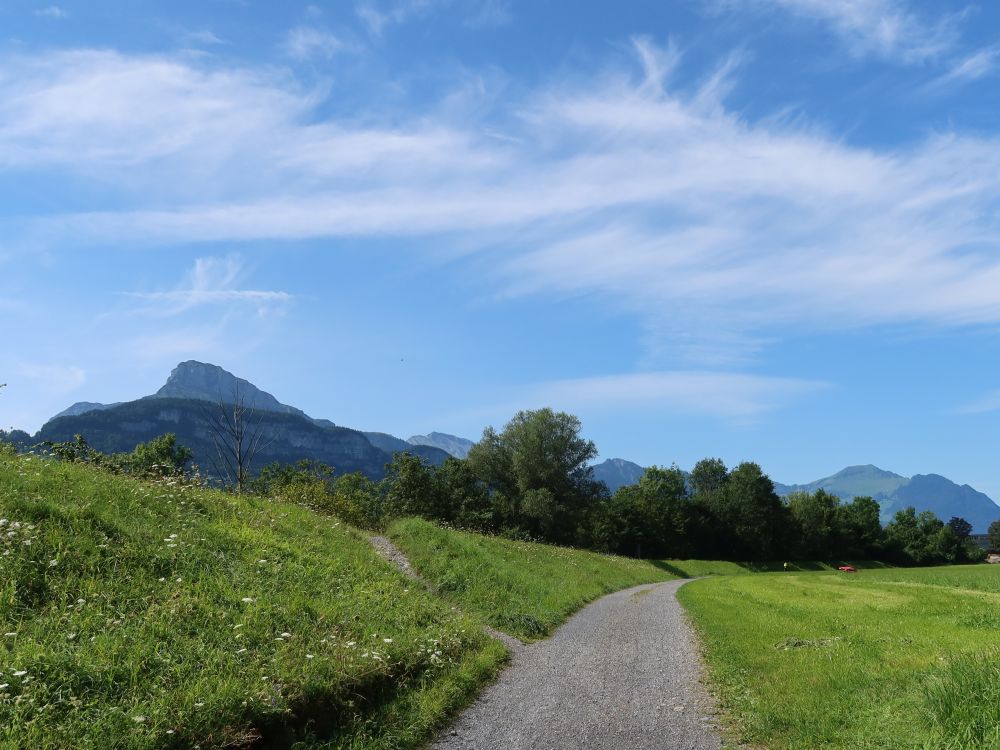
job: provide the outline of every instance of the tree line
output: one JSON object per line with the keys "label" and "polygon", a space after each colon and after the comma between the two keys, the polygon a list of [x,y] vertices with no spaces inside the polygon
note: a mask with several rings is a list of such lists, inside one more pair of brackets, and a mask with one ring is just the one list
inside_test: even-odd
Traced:
{"label": "tree line", "polygon": [[[590,462],[598,456],[595,444],[582,437],[579,418],[547,408],[520,412],[499,431],[489,426],[465,459],[450,458],[436,467],[409,453],[396,453],[382,480],[373,480],[358,472],[336,476],[334,469],[312,460],[266,466],[240,486],[244,490],[304,503],[362,528],[379,529],[395,517],[418,516],[464,529],[640,557],[724,559],[743,561],[880,559],[905,565],[982,560],[982,551],[969,540],[970,524],[957,517],[945,523],[929,511],[901,510],[883,529],[876,500],[860,496],[847,503],[822,490],[779,498],[770,479],[756,463],[745,462],[731,468],[718,458],[702,459],[687,474],[676,466],[648,468],[637,483],[612,492],[594,477]],[[167,434],[128,453],[104,458],[83,440],[50,446],[53,453],[68,460],[81,460],[126,473],[174,473],[186,470],[192,455]]]}

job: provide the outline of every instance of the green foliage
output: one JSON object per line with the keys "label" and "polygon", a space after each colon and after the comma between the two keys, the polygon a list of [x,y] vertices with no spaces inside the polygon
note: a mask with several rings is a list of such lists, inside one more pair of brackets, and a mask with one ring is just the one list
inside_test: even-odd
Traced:
{"label": "green foliage", "polygon": [[936,748],[951,750],[992,750],[998,746],[1000,721],[1000,613],[995,596],[1000,592],[1000,568],[985,565],[910,569],[862,570],[858,573],[782,573],[697,580],[683,587],[678,595],[701,632],[710,669],[735,746],[767,747],[772,750]]}
{"label": "green foliage", "polygon": [[896,513],[893,519],[885,528],[886,543],[889,554],[899,561],[920,564],[927,564],[935,562],[961,562],[968,559],[967,546],[951,527],[946,525],[932,513],[927,510],[919,514],[911,507]]}
{"label": "green foliage", "polygon": [[653,563],[561,547],[506,539],[456,531],[440,527],[420,519],[411,518],[395,521],[388,529],[389,536],[407,555],[416,570],[463,610],[480,616],[493,627],[529,640],[546,635],[584,604],[604,594],[631,586],[665,580],[675,577]]}
{"label": "green foliage", "polygon": [[186,447],[178,444],[175,433],[167,433],[145,443],[141,443],[124,459],[129,473],[147,476],[169,476],[183,474],[193,457],[192,451]]}
{"label": "green foliage", "polygon": [[692,531],[694,510],[692,501],[688,494],[684,474],[675,466],[667,469],[655,467],[648,468],[636,485],[621,487],[608,504],[608,515],[614,529],[610,549],[620,553],[651,557],[689,557],[693,551]]}
{"label": "green foliage", "polygon": [[287,747],[418,748],[493,675],[506,656],[502,647],[481,634],[479,623],[460,614],[410,582],[375,554],[363,536],[295,503],[200,488],[173,478],[140,481],[77,463],[0,455],[0,616],[0,747],[52,750],[70,747],[161,748]]}
{"label": "green foliage", "polygon": [[992,522],[988,528],[988,540],[992,549],[1000,550],[1000,520]]}
{"label": "green foliage", "polygon": [[534,411],[521,411],[498,433],[492,428],[485,429],[481,440],[471,449],[467,460],[474,476],[487,487],[506,525],[521,528],[538,537],[556,542],[571,543],[583,537],[579,522],[606,491],[601,483],[594,481],[589,463],[597,454],[596,445],[580,436],[581,424],[577,417],[546,408]]}

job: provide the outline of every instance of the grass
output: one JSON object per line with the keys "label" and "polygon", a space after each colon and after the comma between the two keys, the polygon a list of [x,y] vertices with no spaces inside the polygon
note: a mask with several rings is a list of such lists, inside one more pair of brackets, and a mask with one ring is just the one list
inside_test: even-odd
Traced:
{"label": "grass", "polygon": [[828,748],[901,750],[905,748],[956,750],[994,750],[1000,746],[1000,567],[986,565],[919,569],[864,570],[858,574],[798,573],[722,577],[692,582],[678,593],[702,634],[709,666],[736,741],[778,750]]}
{"label": "grass", "polygon": [[493,627],[526,640],[534,640],[549,634],[571,614],[585,604],[607,593],[637,585],[667,580],[678,577],[652,562],[444,529],[424,520],[411,518],[393,522],[388,531],[389,536],[408,556],[415,569],[433,584],[447,598],[466,612],[478,615]]}
{"label": "grass", "polygon": [[482,635],[479,624],[409,582],[378,557],[360,534],[302,507],[162,482],[140,482],[79,466],[27,457],[0,456],[0,715],[0,748],[295,748],[418,748],[499,669],[506,657],[503,647]]}

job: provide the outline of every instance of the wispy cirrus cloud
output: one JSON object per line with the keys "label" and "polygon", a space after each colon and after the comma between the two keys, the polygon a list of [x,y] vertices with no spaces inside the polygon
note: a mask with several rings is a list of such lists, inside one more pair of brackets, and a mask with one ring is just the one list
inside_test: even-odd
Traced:
{"label": "wispy cirrus cloud", "polygon": [[310,26],[299,26],[290,30],[285,37],[282,46],[284,53],[295,60],[324,59],[329,60],[339,53],[352,48],[336,35],[318,28]]}
{"label": "wispy cirrus cloud", "polygon": [[955,409],[955,413],[962,415],[974,415],[983,414],[1000,411],[1000,388],[989,392],[977,399],[962,405]]}
{"label": "wispy cirrus cloud", "polygon": [[830,385],[823,381],[712,371],[655,371],[562,380],[545,383],[528,390],[524,397],[526,402],[554,406],[574,413],[593,414],[597,412],[660,411],[664,413],[708,416],[740,423],[751,423],[766,414],[790,406],[796,401],[828,389]]}
{"label": "wispy cirrus cloud", "polygon": [[1000,45],[994,45],[977,51],[952,62],[947,71],[931,81],[924,89],[930,91],[941,91],[950,89],[955,86],[979,80],[995,73],[1000,62]]}
{"label": "wispy cirrus cloud", "polygon": [[962,16],[948,15],[931,20],[916,13],[905,0],[715,0],[710,7],[725,10],[747,8],[763,11],[782,10],[800,19],[827,25],[833,32],[844,40],[852,54],[860,57],[872,55],[905,63],[918,63],[938,57],[952,49],[958,40],[957,24]]}
{"label": "wispy cirrus cloud", "polygon": [[466,26],[477,28],[499,26],[510,22],[512,16],[509,0],[360,0],[354,8],[357,16],[373,36],[380,36],[389,28],[407,23],[425,16],[434,11],[446,8],[461,13]]}
{"label": "wispy cirrus cloud", "polygon": [[238,284],[244,273],[244,264],[239,258],[231,256],[226,258],[199,258],[180,285],[174,289],[165,291],[127,292],[126,296],[146,303],[138,311],[164,316],[175,316],[206,305],[248,305],[256,309],[258,315],[266,314],[272,307],[292,301],[293,295],[282,291],[258,290],[238,288]]}
{"label": "wispy cirrus cloud", "polygon": [[53,5],[38,9],[34,12],[36,16],[48,18],[56,20],[64,20],[70,17],[70,13],[62,7],[56,5]]}
{"label": "wispy cirrus cloud", "polygon": [[[599,295],[647,320],[649,330],[699,359],[713,360],[714,343],[730,352],[741,338],[753,343],[791,333],[891,325],[967,326],[1000,323],[1000,229],[994,219],[1000,200],[1000,142],[995,138],[942,132],[903,148],[863,148],[775,118],[751,122],[726,105],[729,90],[739,84],[739,57],[725,58],[696,85],[682,85],[672,79],[678,53],[644,38],[635,40],[636,67],[546,86],[505,100],[488,111],[457,116],[430,109],[414,115],[350,119],[317,115],[324,95],[272,70],[212,67],[184,60],[83,51],[13,61],[0,89],[0,170],[64,169],[87,181],[101,174],[115,175],[116,202],[128,205],[38,217],[10,228],[39,242],[177,243],[332,237],[435,238],[434,246],[476,254],[497,294]],[[190,290],[193,299],[220,299],[240,288],[223,286]],[[152,197],[128,181],[135,164],[158,189]],[[177,305],[185,290],[173,290],[159,301]],[[137,113],[132,105],[140,88],[145,106]]]}

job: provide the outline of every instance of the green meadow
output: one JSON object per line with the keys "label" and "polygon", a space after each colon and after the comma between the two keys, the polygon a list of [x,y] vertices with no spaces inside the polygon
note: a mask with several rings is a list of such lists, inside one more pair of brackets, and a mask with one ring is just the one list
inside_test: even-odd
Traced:
{"label": "green meadow", "polygon": [[677,577],[657,563],[549,545],[518,541],[445,529],[422,519],[408,518],[391,524],[387,533],[407,555],[416,570],[434,585],[441,594],[467,612],[476,614],[493,627],[526,640],[534,640],[547,635],[583,605],[607,593],[637,585],[668,580]]}
{"label": "green meadow", "polygon": [[164,748],[281,747],[408,748],[420,746],[499,669],[507,657],[504,647],[482,635],[481,626],[407,580],[375,554],[362,535],[303,507],[164,482],[142,482],[67,463],[0,454],[0,748]]}
{"label": "green meadow", "polygon": [[827,748],[900,750],[906,748],[954,750],[994,750],[1000,746],[1000,567],[977,565],[916,569],[881,569],[849,574],[830,572],[730,576],[695,581],[680,589],[679,596],[701,633],[710,671],[733,742],[779,750]]}

